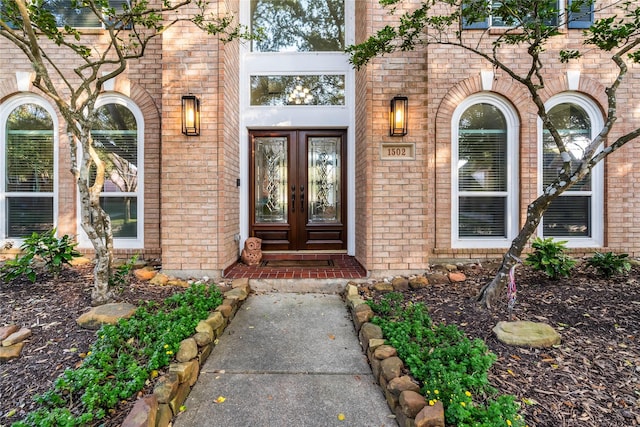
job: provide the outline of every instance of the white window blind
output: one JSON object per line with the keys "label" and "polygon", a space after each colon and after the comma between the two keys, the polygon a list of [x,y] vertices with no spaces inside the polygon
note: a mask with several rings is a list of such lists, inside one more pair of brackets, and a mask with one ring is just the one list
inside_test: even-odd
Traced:
{"label": "white window blind", "polygon": [[[543,217],[543,234],[548,237],[592,237],[592,214],[591,209],[592,187],[592,176],[590,174],[581,181],[576,183],[552,203]],[[554,106],[549,112],[550,118],[558,130],[571,157],[571,168],[575,171],[584,153],[584,149],[590,144],[591,126],[589,115],[579,106],[568,102]],[[563,165],[559,150],[549,132],[544,129],[543,136],[543,183],[544,189],[558,177]]]}
{"label": "white window blind", "polygon": [[5,228],[7,237],[22,238],[34,232],[42,233],[54,228],[54,203],[53,199],[54,183],[54,138],[52,118],[44,108],[36,104],[26,103],[17,107],[9,114],[6,126],[5,159],[4,193],[6,198],[6,219]]}
{"label": "white window blind", "polygon": [[503,114],[493,105],[481,103],[472,106],[465,111],[461,117],[459,126],[458,153],[458,236],[463,237],[507,237],[507,125]]}

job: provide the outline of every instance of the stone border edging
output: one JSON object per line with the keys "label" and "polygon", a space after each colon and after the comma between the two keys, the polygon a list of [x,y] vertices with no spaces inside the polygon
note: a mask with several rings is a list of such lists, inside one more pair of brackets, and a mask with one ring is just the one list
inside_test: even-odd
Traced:
{"label": "stone border edging", "polygon": [[223,294],[224,298],[223,303],[212,312],[207,319],[200,321],[196,327],[194,335],[182,341],[174,362],[170,364],[168,372],[156,379],[153,393],[138,399],[120,427],[168,427],[174,418],[180,413],[180,409],[197,380],[202,366],[205,362],[228,324],[232,320],[241,304],[248,296],[251,291],[248,279],[236,279],[232,281],[231,289]]}
{"label": "stone border edging", "polygon": [[360,296],[356,285],[349,283],[345,289],[345,298],[352,315],[355,328],[363,350],[367,357],[375,379],[381,388],[391,410],[395,414],[397,423],[401,427],[445,427],[444,410],[442,402],[438,401],[432,405],[419,393],[420,389],[417,383],[410,377],[402,374],[404,367],[403,361],[397,357],[397,351],[394,347],[386,345],[381,328],[369,322],[374,316],[373,310]]}

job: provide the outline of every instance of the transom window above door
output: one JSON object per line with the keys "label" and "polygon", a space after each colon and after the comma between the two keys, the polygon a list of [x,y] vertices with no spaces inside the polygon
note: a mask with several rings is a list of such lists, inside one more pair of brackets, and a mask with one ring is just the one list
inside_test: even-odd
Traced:
{"label": "transom window above door", "polygon": [[344,0],[301,0],[293,1],[251,0],[251,28],[254,33],[260,29],[263,33],[261,40],[252,42],[252,51],[257,52],[332,52],[343,51],[345,47],[345,9]]}

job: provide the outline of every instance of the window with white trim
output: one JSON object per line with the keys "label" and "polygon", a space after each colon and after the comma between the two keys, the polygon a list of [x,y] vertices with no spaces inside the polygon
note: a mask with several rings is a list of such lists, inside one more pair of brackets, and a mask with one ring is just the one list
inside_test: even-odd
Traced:
{"label": "window with white trim", "polygon": [[[589,28],[593,22],[593,3],[589,0],[551,0],[549,4],[553,6],[549,11],[549,16],[542,17],[546,25],[550,26],[554,26],[565,23],[569,29],[580,29]],[[497,12],[496,14],[489,13],[482,19],[471,21],[463,18],[463,29],[509,28],[516,27],[530,20],[530,16],[524,15],[519,20],[515,17],[511,20],[507,21],[496,15],[500,15],[504,16],[504,13]],[[503,2],[496,0],[491,2],[491,11],[496,11],[503,7]],[[464,8],[474,7],[473,0],[471,0],[463,5]],[[479,8],[486,4],[484,0],[477,4]],[[566,10],[560,10],[560,5],[566,5]],[[483,12],[480,16],[484,16]]]}
{"label": "window with white trim", "polygon": [[517,233],[518,217],[518,146],[517,133],[519,122],[513,109],[503,98],[483,94],[470,97],[460,104],[452,116],[452,244],[453,248],[474,247],[507,247]]}
{"label": "window with white trim", "polygon": [[[569,246],[586,247],[601,246],[603,239],[603,174],[601,165],[597,165],[588,176],[575,184],[553,201],[544,215],[538,232],[541,236],[557,238],[568,241]],[[582,157],[585,149],[603,126],[602,114],[590,99],[577,94],[563,94],[553,98],[545,105],[551,120],[557,128],[564,141],[570,155],[574,170]],[[556,179],[563,165],[559,151],[549,132],[542,129],[541,120],[539,126],[540,180],[539,193]]]}
{"label": "window with white trim", "polygon": [[14,240],[19,241],[35,232],[40,233],[50,230],[56,226],[57,218],[57,118],[54,110],[46,101],[34,95],[21,95],[11,99],[0,106],[0,168],[3,172],[0,177],[0,234],[0,240]]}
{"label": "window with white trim", "polygon": [[[96,105],[97,121],[92,130],[94,145],[105,165],[105,182],[100,196],[101,206],[111,218],[112,229],[115,248],[136,248],[143,247],[143,220],[144,216],[143,183],[143,119],[139,109],[132,101],[117,95],[106,95],[100,97]],[[90,180],[95,179],[95,171],[91,172]]]}

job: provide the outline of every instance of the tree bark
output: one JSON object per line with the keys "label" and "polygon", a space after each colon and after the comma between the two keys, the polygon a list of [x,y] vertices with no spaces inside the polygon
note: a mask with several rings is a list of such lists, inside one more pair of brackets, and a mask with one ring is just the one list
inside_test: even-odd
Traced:
{"label": "tree bark", "polygon": [[[109,287],[113,257],[113,241],[110,217],[102,208],[100,204],[100,196],[104,182],[105,176],[104,162],[100,159],[91,142],[90,131],[84,129],[74,136],[78,138],[82,147],[82,157],[76,173],[78,189],[80,194],[81,212],[81,225],[92,244],[95,252],[94,285],[91,296],[93,306],[102,305],[110,302],[115,298]],[[91,165],[95,166],[96,174],[94,184],[89,186]]]}
{"label": "tree bark", "polygon": [[504,255],[500,266],[494,278],[481,289],[477,299],[480,304],[489,309],[496,306],[507,284],[510,269],[515,265],[520,262],[520,258],[525,246],[538,227],[544,213],[546,211],[552,200],[558,197],[558,193],[550,194],[547,191],[528,206],[526,222],[515,239],[513,240],[509,249]]}

